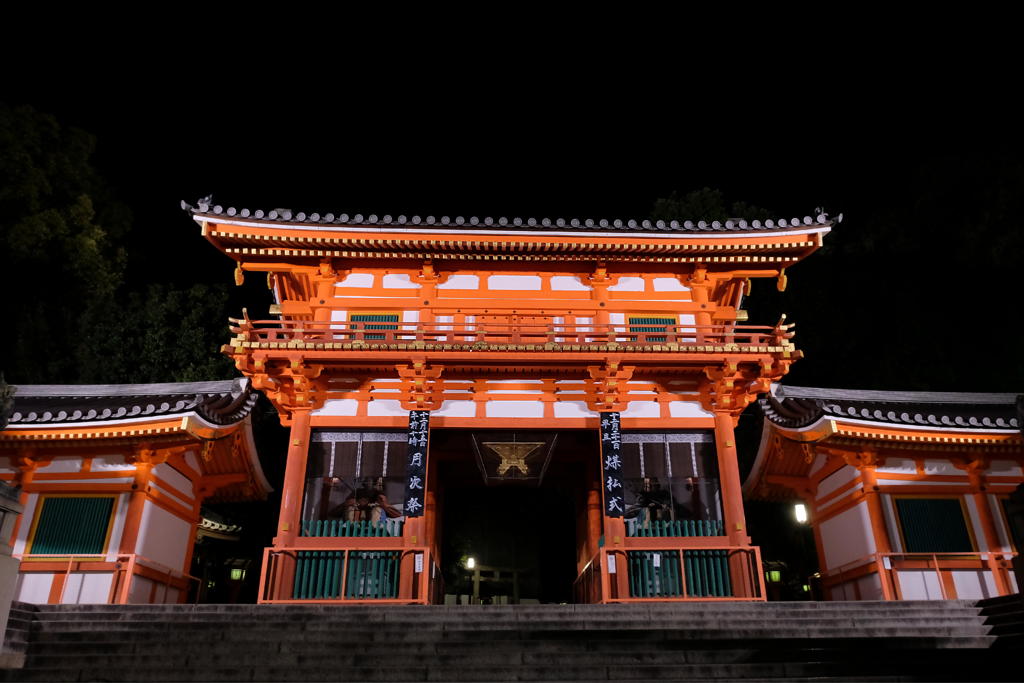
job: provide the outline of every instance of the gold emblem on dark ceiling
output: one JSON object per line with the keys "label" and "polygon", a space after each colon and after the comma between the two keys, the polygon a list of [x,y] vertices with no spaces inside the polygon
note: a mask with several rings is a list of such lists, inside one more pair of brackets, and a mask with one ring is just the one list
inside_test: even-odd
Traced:
{"label": "gold emblem on dark ceiling", "polygon": [[484,442],[483,445],[496,453],[501,460],[496,472],[498,476],[503,476],[512,468],[518,469],[525,476],[529,476],[529,468],[525,460],[538,449],[546,444],[543,442]]}

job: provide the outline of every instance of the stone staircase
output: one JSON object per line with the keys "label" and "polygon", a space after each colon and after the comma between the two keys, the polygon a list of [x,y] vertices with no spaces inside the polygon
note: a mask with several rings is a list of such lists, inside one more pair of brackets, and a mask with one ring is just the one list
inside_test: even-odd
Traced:
{"label": "stone staircase", "polygon": [[[978,601],[978,605],[981,609],[981,613],[990,629],[990,635],[996,636],[993,648],[1013,648],[1019,652],[1024,651],[1024,594],[1016,594]],[[1020,677],[1024,678],[1024,666]]]}
{"label": "stone staircase", "polygon": [[1016,651],[991,647],[995,639],[974,602],[907,602],[670,604],[617,605],[377,607],[373,606],[133,605],[15,605],[11,632],[22,629],[27,656],[24,668],[0,671],[1,681],[414,681],[779,680],[802,681],[1020,680],[1008,667]]}

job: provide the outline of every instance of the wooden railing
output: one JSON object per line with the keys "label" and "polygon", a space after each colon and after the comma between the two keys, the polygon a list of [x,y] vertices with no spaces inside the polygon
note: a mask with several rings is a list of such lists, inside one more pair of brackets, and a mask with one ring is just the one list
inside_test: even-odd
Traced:
{"label": "wooden railing", "polygon": [[724,522],[720,520],[689,520],[641,521],[637,519],[625,519],[627,537],[699,537],[720,536],[724,535]]}
{"label": "wooden railing", "polygon": [[[822,576],[824,586],[831,591],[831,599],[857,600],[864,599],[878,599],[878,595],[864,595],[859,583],[861,578],[875,574],[879,577],[881,597],[888,600],[921,599],[920,595],[908,590],[905,576],[901,583],[900,573],[911,572],[922,579],[922,589],[926,592],[925,599],[959,599],[953,571],[981,572],[990,576],[995,586],[1011,586],[1011,560],[1018,554],[1013,552],[950,552],[945,553],[874,553],[824,572]],[[934,576],[934,581],[929,581],[925,576]]]}
{"label": "wooden railing", "polygon": [[[147,599],[141,602],[157,604],[168,603],[171,589],[178,592],[173,602],[185,602],[193,583],[198,584],[201,579],[173,569],[144,556],[128,553],[109,553],[96,555],[38,554],[13,555],[21,561],[19,572],[24,573],[52,573],[59,586],[55,604],[63,603],[68,587],[68,581],[73,574],[111,574],[112,578],[107,600],[107,604],[129,604],[132,600],[133,589],[137,577],[149,580],[152,584]],[[193,596],[198,597],[198,589]]]}
{"label": "wooden railing", "polygon": [[[259,603],[277,604],[330,603],[431,604],[443,598],[442,578],[433,554],[427,547],[403,547],[401,538],[390,539],[376,538],[374,547],[362,548],[267,548],[264,553]],[[382,547],[384,541],[391,541],[394,547]]]}
{"label": "wooden railing", "polygon": [[364,348],[430,348],[439,344],[446,350],[472,349],[505,350],[584,350],[598,346],[643,351],[687,351],[766,352],[793,349],[791,325],[780,323],[773,327],[729,324],[708,325],[553,324],[544,326],[529,322],[503,324],[445,323],[318,322],[314,321],[232,319],[230,329],[235,335],[230,345],[237,349],[248,348],[275,349],[313,346],[315,350],[337,350],[351,347]]}
{"label": "wooden railing", "polygon": [[696,548],[667,547],[653,542],[641,544],[634,543],[627,548],[602,548],[581,572],[574,585],[575,601],[587,603],[665,601],[718,601],[765,600],[759,549],[755,547],[711,546]]}
{"label": "wooden railing", "polygon": [[301,525],[301,536],[307,537],[402,537],[403,519],[386,519],[379,522],[360,521],[324,520],[303,519]]}

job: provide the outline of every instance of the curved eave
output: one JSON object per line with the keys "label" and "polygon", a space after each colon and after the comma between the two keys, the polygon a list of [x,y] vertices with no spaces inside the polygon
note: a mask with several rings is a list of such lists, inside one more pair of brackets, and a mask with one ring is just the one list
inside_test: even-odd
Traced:
{"label": "curved eave", "polygon": [[822,440],[834,435],[872,440],[926,443],[976,443],[980,445],[998,443],[1021,442],[1021,434],[1016,428],[996,429],[966,429],[943,426],[913,426],[902,424],[875,421],[846,419],[826,415],[806,426],[797,428],[783,426],[770,421],[771,426],[781,434],[792,440],[805,442]]}
{"label": "curved eave", "polygon": [[218,248],[236,260],[263,258],[367,257],[382,256],[393,258],[429,255],[450,258],[479,258],[485,254],[496,252],[504,256],[520,254],[536,259],[570,259],[595,254],[612,260],[651,259],[790,264],[799,261],[821,246],[823,235],[830,230],[831,224],[804,226],[793,229],[767,230],[752,232],[669,232],[661,233],[516,230],[492,229],[483,230],[465,229],[413,228],[389,226],[316,226],[282,223],[271,224],[226,220],[221,216],[195,215],[204,236]]}
{"label": "curved eave", "polygon": [[0,433],[0,444],[14,442],[81,442],[95,440],[122,439],[140,439],[179,436],[189,440],[197,440],[222,437],[236,431],[244,421],[227,425],[218,425],[210,422],[195,411],[184,414],[154,418],[137,418],[88,422],[12,425]]}

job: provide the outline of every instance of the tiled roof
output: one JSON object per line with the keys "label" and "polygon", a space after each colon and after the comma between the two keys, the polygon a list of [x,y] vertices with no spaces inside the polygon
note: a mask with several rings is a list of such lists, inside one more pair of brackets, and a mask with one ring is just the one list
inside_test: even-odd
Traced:
{"label": "tiled roof", "polygon": [[212,204],[207,198],[193,205],[182,200],[181,207],[192,216],[252,222],[322,225],[425,227],[439,227],[446,230],[473,229],[557,231],[581,231],[684,232],[708,233],[723,232],[759,232],[809,227],[827,227],[842,220],[842,215],[830,220],[826,213],[820,213],[815,217],[808,215],[798,218],[748,221],[744,219],[721,221],[686,220],[610,219],[550,218],[435,216],[345,213],[294,212],[290,209],[254,210]]}
{"label": "tiled roof", "polygon": [[214,425],[229,425],[238,423],[250,413],[257,399],[247,378],[233,380],[178,383],[107,385],[20,385],[15,387],[14,404],[9,427],[95,422],[150,417],[166,418],[193,412]]}
{"label": "tiled roof", "polygon": [[849,390],[775,385],[771,393],[759,400],[766,418],[782,427],[799,428],[810,425],[824,417],[844,418],[865,421],[913,426],[942,427],[964,430],[1021,429],[1021,397],[1016,394],[1000,393],[902,392]]}

